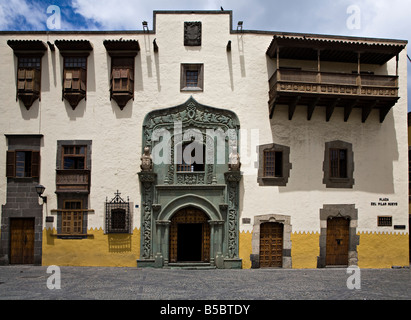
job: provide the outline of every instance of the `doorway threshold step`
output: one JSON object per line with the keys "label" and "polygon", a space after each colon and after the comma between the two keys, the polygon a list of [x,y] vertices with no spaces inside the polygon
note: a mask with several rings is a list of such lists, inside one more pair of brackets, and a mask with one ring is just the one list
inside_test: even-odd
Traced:
{"label": "doorway threshold step", "polygon": [[215,266],[210,264],[211,263],[195,262],[178,262],[176,263],[169,263],[168,266],[169,268],[174,269],[196,270],[201,270],[216,269],[216,267]]}

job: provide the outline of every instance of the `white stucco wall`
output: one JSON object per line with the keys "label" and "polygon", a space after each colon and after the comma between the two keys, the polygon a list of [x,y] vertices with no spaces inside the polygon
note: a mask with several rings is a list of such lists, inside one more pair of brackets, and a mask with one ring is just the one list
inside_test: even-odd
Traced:
{"label": "white stucco wall", "polygon": [[[230,14],[173,14],[156,14],[156,33],[115,34],[111,33],[69,34],[52,33],[24,34],[0,33],[1,107],[0,127],[2,134],[44,134],[41,152],[41,182],[47,189],[48,203],[44,210],[57,209],[57,198],[55,192],[55,179],[57,140],[92,140],[92,167],[89,205],[96,213],[89,215],[88,228],[104,227],[104,204],[106,197],[113,197],[117,190],[136,205],[141,205],[138,175],[141,152],[143,118],[146,114],[155,109],[171,107],[184,103],[191,95],[201,104],[232,110],[239,116],[243,142],[254,133],[258,133],[258,144],[279,143],[290,147],[291,174],[286,187],[258,187],[255,148],[248,140],[247,149],[241,148],[244,175],[241,187],[240,218],[251,218],[251,224],[241,225],[240,231],[252,231],[253,216],[267,214],[282,214],[291,216],[292,231],[320,231],[319,210],[326,204],[354,204],[358,210],[358,231],[393,231],[393,228],[377,228],[377,215],[392,215],[394,225],[408,225],[408,148],[407,139],[406,52],[401,52],[399,64],[400,100],[381,125],[376,110],[372,111],[366,123],[362,123],[360,111],[354,109],[347,123],[343,121],[343,110],[336,109],[329,122],[325,122],[325,108],[317,107],[310,122],[306,118],[306,107],[298,105],[292,121],[288,121],[288,108],[280,106],[276,108],[274,118],[270,121],[268,111],[268,80],[275,70],[275,62],[266,57],[266,51],[274,35],[267,33],[230,34]],[[15,98],[17,60],[7,43],[8,39],[54,41],[58,39],[89,39],[94,48],[88,59],[87,101],[82,100],[75,110],[62,98],[62,57],[57,48],[55,52],[47,51],[42,61],[42,85],[41,102],[36,101],[29,111]],[[135,60],[135,98],[121,111],[115,102],[109,100],[110,58],[103,44],[104,39],[138,39],[141,49]],[[355,163],[354,174],[355,184],[353,189],[327,189],[322,182],[325,141],[341,140],[352,143]],[[180,63],[204,63],[204,91],[199,93],[180,92]],[[183,42],[183,21],[202,21],[202,47],[184,47]],[[5,172],[7,141],[4,135],[0,142],[0,172]],[[376,66],[364,66],[378,74],[395,74],[395,58],[386,70]],[[377,202],[380,197],[399,204],[395,207],[371,207],[370,202]],[[0,177],[0,204],[6,203],[6,179],[3,173]],[[324,63],[323,69],[343,71],[345,66],[351,73],[352,65]],[[140,227],[140,208],[134,208],[133,227]],[[155,38],[160,51],[154,54],[152,42]],[[226,44],[231,40],[231,52],[226,52]],[[255,160],[247,161],[253,155]]]}

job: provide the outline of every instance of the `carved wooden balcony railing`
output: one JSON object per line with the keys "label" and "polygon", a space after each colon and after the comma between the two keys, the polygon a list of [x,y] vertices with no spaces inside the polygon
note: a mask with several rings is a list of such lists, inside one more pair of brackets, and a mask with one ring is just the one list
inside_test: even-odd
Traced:
{"label": "carved wooden balcony railing", "polygon": [[340,107],[344,108],[344,121],[348,121],[350,115],[353,108],[362,108],[362,121],[365,122],[372,110],[377,109],[380,113],[380,122],[383,122],[386,116],[392,107],[398,101],[398,76],[392,76],[361,74],[353,74],[297,70],[291,69],[277,69],[269,81],[269,104],[270,118],[272,118],[276,105],[288,105],[289,109],[289,119],[291,120],[297,105],[307,105],[307,119],[310,120],[316,106],[322,106],[326,107],[326,120],[329,121],[335,107]]}
{"label": "carved wooden balcony railing", "polygon": [[59,193],[69,192],[88,193],[90,192],[90,170],[56,170],[56,192]]}

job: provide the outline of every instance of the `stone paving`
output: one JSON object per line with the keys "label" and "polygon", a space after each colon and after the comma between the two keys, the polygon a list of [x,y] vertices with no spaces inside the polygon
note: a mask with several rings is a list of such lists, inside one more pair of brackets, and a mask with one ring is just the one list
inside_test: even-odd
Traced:
{"label": "stone paving", "polygon": [[[20,266],[0,266],[0,300],[186,300],[209,300],[222,302],[226,300],[411,300],[411,273],[409,268],[393,269],[360,269],[355,282],[345,268],[327,269],[262,269],[240,270],[193,270],[81,267],[60,267],[60,288],[48,289],[59,284],[55,280],[58,274],[53,270],[47,273],[47,266]],[[356,284],[357,288],[351,289],[347,288],[347,282]]]}

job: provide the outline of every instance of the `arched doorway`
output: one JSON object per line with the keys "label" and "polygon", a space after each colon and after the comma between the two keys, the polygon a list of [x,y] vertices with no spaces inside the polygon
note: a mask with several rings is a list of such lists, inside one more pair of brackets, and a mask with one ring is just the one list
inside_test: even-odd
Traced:
{"label": "arched doorway", "polygon": [[180,262],[210,262],[210,226],[208,222],[209,219],[203,211],[195,208],[186,208],[179,211],[172,216],[170,227],[169,256],[169,260],[171,263]]}
{"label": "arched doorway", "polygon": [[282,267],[283,253],[283,224],[275,222],[267,222],[260,225],[260,268],[278,267]]}

